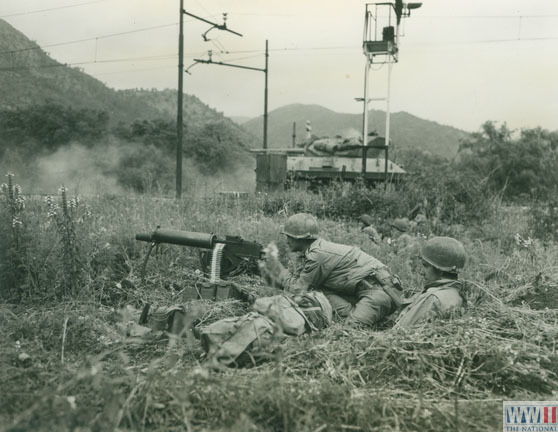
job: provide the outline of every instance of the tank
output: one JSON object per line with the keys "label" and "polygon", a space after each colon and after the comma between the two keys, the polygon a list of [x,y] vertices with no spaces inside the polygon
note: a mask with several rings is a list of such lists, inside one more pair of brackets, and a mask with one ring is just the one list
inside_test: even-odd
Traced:
{"label": "tank", "polygon": [[[290,185],[305,185],[326,184],[334,180],[351,181],[362,178],[368,183],[381,182],[386,180],[386,171],[385,156],[387,148],[383,137],[373,137],[365,148],[362,144],[362,140],[355,138],[345,138],[338,136],[333,138],[312,136],[293,148],[277,149],[258,149],[252,150],[256,155],[256,191],[268,191],[281,190]],[[387,168],[387,180],[391,182],[398,182],[407,174],[404,169],[388,159]],[[366,153],[366,166],[363,174],[363,152]]]}

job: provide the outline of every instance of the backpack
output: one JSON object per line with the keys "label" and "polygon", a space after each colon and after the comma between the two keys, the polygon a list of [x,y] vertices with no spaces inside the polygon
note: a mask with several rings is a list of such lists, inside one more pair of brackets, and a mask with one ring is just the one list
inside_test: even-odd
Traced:
{"label": "backpack", "polygon": [[282,341],[285,335],[297,336],[307,332],[319,330],[330,325],[332,317],[332,309],[325,295],[320,292],[309,292],[302,295],[296,304],[293,298],[285,294],[260,298],[254,303],[254,311],[240,317],[225,318],[211,324],[201,330],[200,335],[202,346],[207,354],[207,360],[209,364],[217,364],[229,366],[244,366],[251,363],[256,365],[259,360],[269,358],[272,354],[274,349],[273,342]]}

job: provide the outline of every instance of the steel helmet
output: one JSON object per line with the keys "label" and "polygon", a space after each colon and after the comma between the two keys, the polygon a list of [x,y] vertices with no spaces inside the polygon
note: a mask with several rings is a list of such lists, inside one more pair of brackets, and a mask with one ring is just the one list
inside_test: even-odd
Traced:
{"label": "steel helmet", "polygon": [[454,238],[448,237],[435,237],[426,242],[426,243],[421,250],[421,256],[424,261],[436,268],[442,271],[447,272],[456,273],[465,266],[466,259],[466,253],[463,244]]}
{"label": "steel helmet", "polygon": [[312,215],[305,213],[297,213],[288,218],[281,233],[296,239],[317,239],[319,230],[317,220]]}
{"label": "steel helmet", "polygon": [[373,225],[374,224],[374,220],[371,216],[367,214],[362,214],[359,219],[364,225],[369,226]]}
{"label": "steel helmet", "polygon": [[394,228],[401,232],[405,232],[409,230],[410,228],[410,223],[408,219],[406,218],[397,218],[389,225]]}

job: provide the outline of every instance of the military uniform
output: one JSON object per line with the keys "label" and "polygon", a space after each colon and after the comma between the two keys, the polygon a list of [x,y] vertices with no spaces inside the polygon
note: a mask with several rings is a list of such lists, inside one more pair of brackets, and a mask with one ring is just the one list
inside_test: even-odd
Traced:
{"label": "military uniform", "polygon": [[318,237],[305,251],[302,264],[294,273],[285,269],[278,275],[278,283],[285,289],[294,294],[300,294],[310,290],[320,290],[326,295],[335,313],[342,317],[347,317],[349,324],[373,325],[379,321],[398,307],[398,290],[395,286],[394,279],[385,265],[374,257],[368,255],[356,247],[333,243]]}
{"label": "military uniform", "polygon": [[436,318],[447,318],[461,309],[465,303],[461,294],[461,289],[462,285],[461,281],[450,279],[441,279],[427,284],[422,292],[415,295],[406,302],[409,305],[401,312],[396,321],[395,327],[409,327]]}

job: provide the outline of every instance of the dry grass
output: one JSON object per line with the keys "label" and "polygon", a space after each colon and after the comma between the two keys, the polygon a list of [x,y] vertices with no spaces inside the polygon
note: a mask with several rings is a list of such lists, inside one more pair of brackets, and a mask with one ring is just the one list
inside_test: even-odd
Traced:
{"label": "dry grass", "polygon": [[[555,345],[558,334],[558,314],[548,299],[558,285],[557,246],[516,244],[513,237],[523,222],[516,212],[503,213],[480,232],[476,227],[448,227],[459,232],[471,258],[463,277],[471,281],[469,299],[472,306],[461,318],[409,330],[355,331],[347,337],[338,323],[322,332],[281,341],[268,361],[250,368],[215,371],[204,368],[201,345],[187,338],[172,342],[161,333],[142,338],[129,338],[123,330],[144,302],[161,305],[181,303],[184,290],[198,283],[196,251],[169,245],[150,261],[145,280],[139,278],[145,244],[133,241],[134,233],[154,229],[156,225],[187,230],[239,235],[265,244],[275,239],[286,214],[264,215],[256,198],[248,202],[219,198],[191,201],[105,197],[86,202],[94,216],[87,228],[85,254],[90,258],[92,273],[76,298],[56,303],[47,291],[34,290],[21,305],[0,304],[0,378],[1,386],[0,430],[44,430],[287,431],[447,431],[484,431],[501,429],[501,400],[549,400],[558,386],[558,358]],[[376,246],[361,234],[357,222],[324,220],[323,234],[331,240],[356,244],[390,265],[405,283],[409,293],[421,286],[415,270],[412,249],[397,253],[387,245]],[[53,235],[42,218],[42,202],[27,202],[36,243],[36,256],[55,268],[57,264],[47,253]],[[208,304],[204,322],[247,312],[249,305],[233,300]],[[260,295],[271,294],[257,279],[244,276],[236,279]],[[56,271],[44,273],[52,283],[56,283]],[[279,241],[280,251],[286,252],[285,244]]]}

